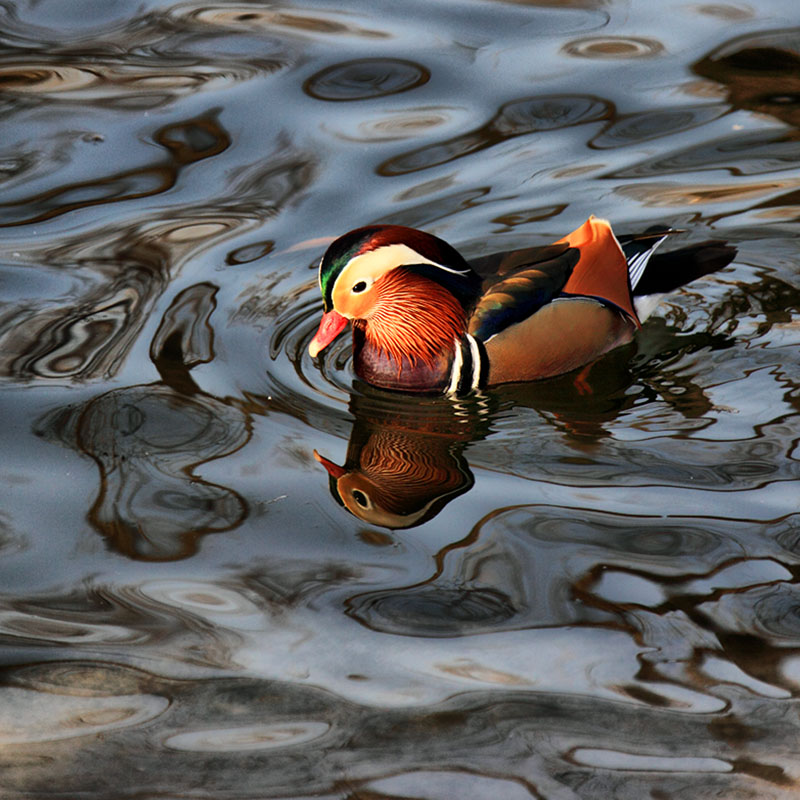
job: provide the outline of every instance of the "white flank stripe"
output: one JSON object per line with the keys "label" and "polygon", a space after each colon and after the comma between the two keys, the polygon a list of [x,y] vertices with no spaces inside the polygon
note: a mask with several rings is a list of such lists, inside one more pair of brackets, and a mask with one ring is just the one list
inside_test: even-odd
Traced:
{"label": "white flank stripe", "polygon": [[461,346],[458,340],[455,340],[455,346],[454,359],[451,374],[451,379],[445,394],[453,394],[457,392],[460,381],[463,364],[463,357],[461,351]]}
{"label": "white flank stripe", "polygon": [[472,378],[471,389],[474,391],[479,387],[481,371],[481,354],[479,346],[477,342],[472,335],[468,334],[466,337],[469,344],[472,357]]}

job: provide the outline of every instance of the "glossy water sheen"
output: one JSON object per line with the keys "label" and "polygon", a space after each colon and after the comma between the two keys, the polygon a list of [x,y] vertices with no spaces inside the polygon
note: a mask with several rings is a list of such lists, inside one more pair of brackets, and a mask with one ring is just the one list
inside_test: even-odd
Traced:
{"label": "glossy water sheen", "polygon": [[[24,0],[0,3],[0,227],[0,564],[0,768],[3,798],[370,798],[548,798],[790,798],[800,782],[800,346],[800,18],[795,0],[741,3],[457,0],[235,3]],[[313,362],[305,352],[321,311],[314,266],[331,237],[374,220],[424,226],[472,255],[557,239],[593,213],[609,217],[621,234],[664,223],[686,231],[676,243],[723,237],[740,248],[736,263],[662,303],[634,344],[609,356],[577,384],[570,377],[534,386],[511,386],[460,402],[397,397],[354,384],[347,336]],[[313,457],[313,450],[343,468],[334,482]]]}

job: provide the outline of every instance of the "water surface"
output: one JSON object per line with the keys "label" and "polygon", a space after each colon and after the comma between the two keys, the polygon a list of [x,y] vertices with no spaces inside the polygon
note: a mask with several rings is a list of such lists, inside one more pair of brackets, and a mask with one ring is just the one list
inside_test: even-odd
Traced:
{"label": "water surface", "polygon": [[[800,316],[800,16],[790,0],[741,3],[501,2],[497,0],[319,3],[0,3],[0,229],[0,553],[0,763],[4,798],[481,798],[782,798],[796,795],[800,673]],[[558,239],[595,212],[624,234],[662,223],[684,230],[674,245],[724,238],[739,250],[734,264],[667,299],[631,345],[606,357],[577,385],[571,376],[535,385],[508,386],[467,399],[398,398],[355,382],[346,336],[315,362],[305,352],[321,310],[315,266],[330,239],[356,226],[383,221],[424,227],[472,256]],[[332,481],[313,451],[344,469]]]}

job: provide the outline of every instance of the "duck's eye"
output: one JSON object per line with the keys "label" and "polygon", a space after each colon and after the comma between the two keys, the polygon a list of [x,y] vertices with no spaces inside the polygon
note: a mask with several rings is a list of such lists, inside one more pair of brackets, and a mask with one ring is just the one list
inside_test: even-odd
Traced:
{"label": "duck's eye", "polygon": [[369,502],[365,494],[359,490],[353,490],[352,495],[357,504],[363,508],[368,508]]}
{"label": "duck's eye", "polygon": [[364,291],[367,287],[366,281],[361,280],[356,283],[352,288],[352,293],[360,293]]}

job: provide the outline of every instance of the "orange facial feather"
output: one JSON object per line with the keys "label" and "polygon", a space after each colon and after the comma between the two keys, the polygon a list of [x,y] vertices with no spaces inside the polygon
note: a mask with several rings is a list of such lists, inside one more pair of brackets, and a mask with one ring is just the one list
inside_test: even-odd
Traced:
{"label": "orange facial feather", "polygon": [[407,269],[399,267],[386,274],[375,286],[377,299],[371,311],[366,316],[365,336],[369,342],[384,352],[401,367],[404,356],[412,365],[420,362],[432,367],[438,355],[452,350],[454,341],[464,333],[466,326],[466,314],[454,295],[434,281],[422,277]]}

